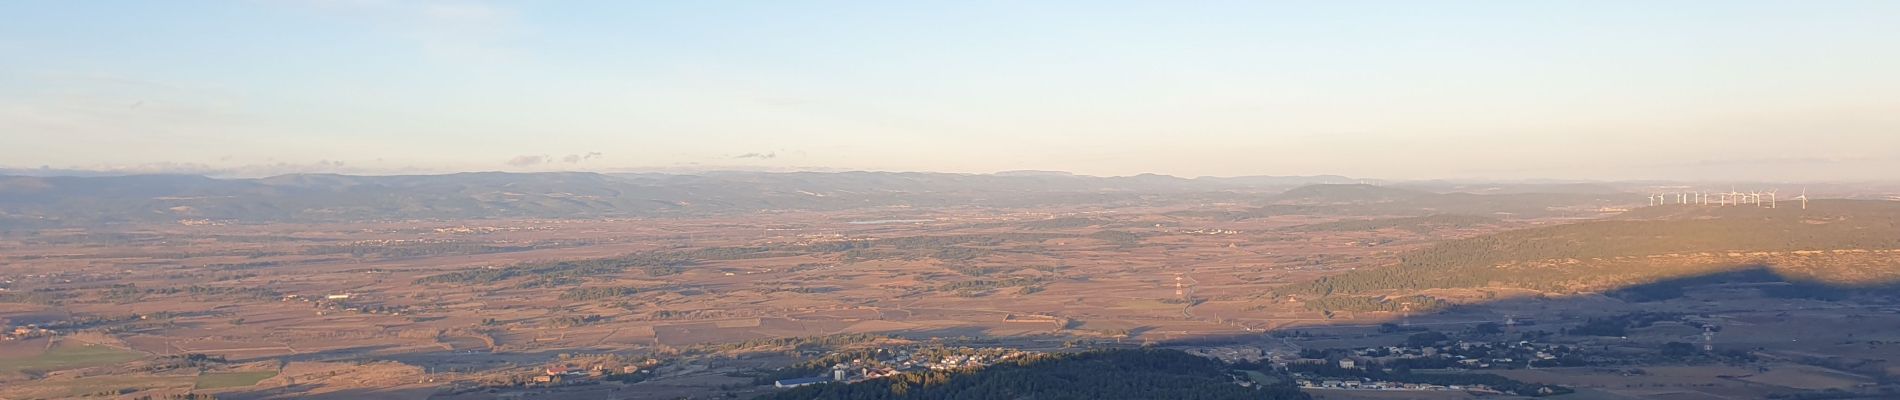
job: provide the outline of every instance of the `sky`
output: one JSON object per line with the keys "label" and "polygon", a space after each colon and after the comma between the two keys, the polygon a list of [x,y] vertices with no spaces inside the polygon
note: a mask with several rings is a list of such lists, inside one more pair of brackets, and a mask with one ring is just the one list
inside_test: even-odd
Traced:
{"label": "sky", "polygon": [[886,170],[984,173],[1028,169],[1103,175],[1227,176],[1336,174],[1384,179],[1606,179],[1900,180],[1900,1],[1167,1],[435,1],[429,0],[71,1],[3,0],[0,10],[0,167],[260,175],[303,172],[374,174],[506,171]]}

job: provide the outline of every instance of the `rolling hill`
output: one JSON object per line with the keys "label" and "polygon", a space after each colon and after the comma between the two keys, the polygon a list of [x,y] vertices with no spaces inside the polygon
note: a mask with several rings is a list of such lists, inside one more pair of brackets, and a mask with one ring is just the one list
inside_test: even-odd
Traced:
{"label": "rolling hill", "polygon": [[1792,279],[1844,285],[1869,285],[1900,281],[1900,265],[1894,265],[1900,250],[1900,202],[1830,200],[1813,202],[1809,211],[1791,207],[1782,208],[1669,206],[1638,209],[1614,219],[1516,230],[1447,242],[1403,254],[1396,265],[1355,271],[1279,288],[1275,293],[1289,295],[1320,295],[1362,293],[1391,293],[1440,288],[1510,287],[1564,293],[1603,291],[1677,278],[1760,267]]}

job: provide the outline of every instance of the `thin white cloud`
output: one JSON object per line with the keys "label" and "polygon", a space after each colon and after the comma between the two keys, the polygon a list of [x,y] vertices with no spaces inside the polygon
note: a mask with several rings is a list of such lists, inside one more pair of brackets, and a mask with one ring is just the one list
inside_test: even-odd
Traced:
{"label": "thin white cloud", "polygon": [[561,161],[571,164],[575,164],[601,157],[603,153],[597,152],[590,152],[583,154],[571,154],[563,157]]}
{"label": "thin white cloud", "polygon": [[505,164],[516,167],[532,167],[552,162],[552,158],[545,155],[520,155],[505,161]]}

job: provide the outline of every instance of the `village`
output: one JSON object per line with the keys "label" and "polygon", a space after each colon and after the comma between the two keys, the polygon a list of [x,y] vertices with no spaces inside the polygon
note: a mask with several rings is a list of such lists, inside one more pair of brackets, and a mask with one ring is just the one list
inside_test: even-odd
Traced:
{"label": "village", "polygon": [[[1370,347],[1321,349],[1292,347],[1268,348],[1245,346],[1226,346],[1183,349],[1188,353],[1220,360],[1246,369],[1250,366],[1265,370],[1283,371],[1297,386],[1308,389],[1397,391],[1460,391],[1484,394],[1548,395],[1566,393],[1570,389],[1558,386],[1526,384],[1491,374],[1472,372],[1486,370],[1555,368],[1621,364],[1629,360],[1631,355],[1611,352],[1608,347],[1586,340],[1574,343],[1553,343],[1545,332],[1522,335],[1512,340],[1460,340],[1435,331],[1410,334],[1402,344]],[[1671,342],[1655,355],[1683,360],[1697,358],[1720,360],[1731,355],[1679,342]]]}
{"label": "village", "polygon": [[833,364],[826,375],[774,380],[773,387],[786,388],[831,382],[851,383],[897,375],[904,372],[921,371],[950,371],[974,369],[1012,360],[1038,353],[1000,347],[984,348],[922,348],[899,347],[895,348],[879,348],[871,351],[871,357],[851,359]]}

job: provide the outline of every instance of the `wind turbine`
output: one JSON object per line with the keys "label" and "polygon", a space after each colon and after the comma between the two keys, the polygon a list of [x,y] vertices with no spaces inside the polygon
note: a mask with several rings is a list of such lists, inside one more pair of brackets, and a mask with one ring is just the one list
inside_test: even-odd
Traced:
{"label": "wind turbine", "polygon": [[1772,189],[1765,192],[1769,197],[1769,208],[1778,208],[1777,200],[1776,195],[1778,189]]}
{"label": "wind turbine", "polygon": [[1793,199],[1801,200],[1801,208],[1805,211],[1807,208],[1808,197],[1807,197],[1805,188],[1803,188],[1801,194]]}

